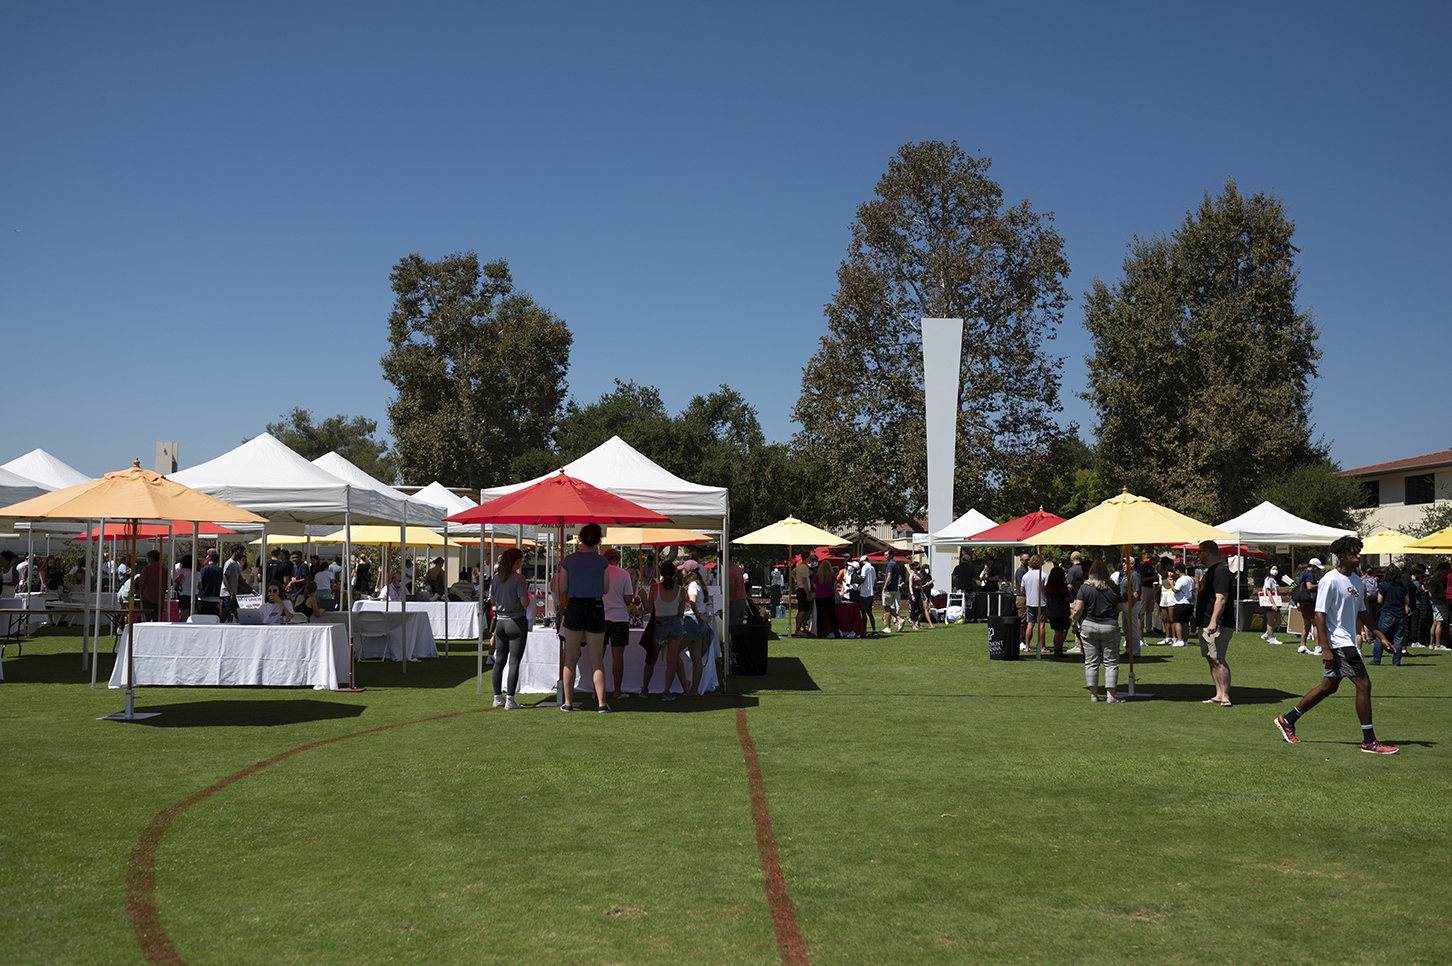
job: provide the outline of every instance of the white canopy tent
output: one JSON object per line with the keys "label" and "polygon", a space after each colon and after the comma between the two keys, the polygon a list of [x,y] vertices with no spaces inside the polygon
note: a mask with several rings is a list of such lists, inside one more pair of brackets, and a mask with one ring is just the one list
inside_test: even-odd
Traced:
{"label": "white canopy tent", "polygon": [[22,456],[12,460],[0,467],[13,473],[46,486],[51,490],[59,489],[88,482],[92,479],[42,449],[38,448]]}
{"label": "white canopy tent", "polygon": [[[563,467],[565,473],[669,517],[678,525],[693,529],[723,527],[729,513],[728,489],[689,482],[670,473],[637,451],[617,435],[589,453]],[[553,472],[526,482],[481,490],[481,504],[537,483],[554,474]],[[723,539],[723,557],[729,543]]]}
{"label": "white canopy tent", "polygon": [[[1324,526],[1298,517],[1266,500],[1252,509],[1219,525],[1218,528],[1234,535],[1240,544],[1284,544],[1292,546],[1326,546],[1343,536],[1354,535],[1355,531]],[[1242,579],[1244,567],[1236,565],[1237,583]],[[1239,622],[1239,606],[1236,607],[1237,630]]]}
{"label": "white canopy tent", "polygon": [[1244,544],[1288,544],[1294,546],[1327,546],[1342,536],[1354,535],[1355,531],[1324,526],[1298,517],[1267,501],[1248,511],[1219,525],[1218,528],[1234,535]]}
{"label": "white canopy tent", "polygon": [[967,542],[976,534],[996,526],[996,522],[973,508],[942,529],[934,533],[913,535],[914,545],[926,545],[931,548],[940,547],[961,547],[971,545]]}
{"label": "white canopy tent", "polygon": [[313,465],[350,484],[376,492],[407,504],[409,524],[437,529],[443,525],[442,518],[450,512],[443,505],[430,502],[415,495],[410,496],[376,479],[334,450],[312,461]]}
{"label": "white canopy tent", "polygon": [[58,488],[24,476],[12,471],[0,468],[0,508],[35,498]]}
{"label": "white canopy tent", "polygon": [[[702,485],[679,478],[640,453],[617,435],[563,468],[564,473],[666,516],[676,525],[696,529],[721,529],[719,574],[724,598],[729,599],[729,492],[727,488]],[[481,504],[537,483],[554,474],[550,473],[536,479],[481,491]],[[717,631],[723,643],[727,642],[723,619],[718,621]],[[729,647],[726,653],[729,668]]]}
{"label": "white canopy tent", "polygon": [[[398,499],[379,489],[385,486],[374,479],[372,487],[342,479],[305,459],[270,435],[265,433],[212,460],[171,475],[170,479],[268,518],[270,522],[298,531],[305,524],[350,525],[356,523],[382,524],[441,523],[441,515],[435,512],[425,520],[416,519],[428,504],[414,504],[408,498]],[[351,543],[345,543],[345,575],[352,572]],[[352,637],[351,610],[349,610],[349,632]],[[407,656],[406,640],[403,652]]]}

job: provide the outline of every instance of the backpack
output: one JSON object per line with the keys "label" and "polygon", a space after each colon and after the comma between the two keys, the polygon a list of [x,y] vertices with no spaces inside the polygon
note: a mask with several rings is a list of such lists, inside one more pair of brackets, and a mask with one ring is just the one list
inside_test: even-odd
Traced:
{"label": "backpack", "polygon": [[1291,595],[1292,601],[1298,604],[1314,602],[1314,594],[1306,585],[1308,570],[1303,570],[1297,579]]}

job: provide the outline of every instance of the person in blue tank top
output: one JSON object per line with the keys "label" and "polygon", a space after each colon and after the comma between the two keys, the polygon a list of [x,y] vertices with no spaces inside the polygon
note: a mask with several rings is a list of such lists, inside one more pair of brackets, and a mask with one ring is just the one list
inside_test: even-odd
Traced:
{"label": "person in blue tank top", "polygon": [[605,622],[603,598],[609,589],[608,561],[598,552],[602,534],[598,524],[590,523],[584,526],[579,535],[581,549],[563,558],[557,588],[564,605],[562,628],[563,652],[561,710],[573,711],[575,670],[579,662],[582,640],[586,647],[600,713],[609,713],[611,709],[606,701],[604,664]]}

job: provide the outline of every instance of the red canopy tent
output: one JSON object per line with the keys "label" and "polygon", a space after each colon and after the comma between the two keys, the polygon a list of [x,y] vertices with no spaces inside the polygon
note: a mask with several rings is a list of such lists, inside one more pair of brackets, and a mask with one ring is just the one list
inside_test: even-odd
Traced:
{"label": "red canopy tent", "polygon": [[1034,545],[1032,537],[1038,533],[1064,522],[1065,519],[1041,509],[1004,523],[974,535],[970,542],[975,545],[985,546]]}

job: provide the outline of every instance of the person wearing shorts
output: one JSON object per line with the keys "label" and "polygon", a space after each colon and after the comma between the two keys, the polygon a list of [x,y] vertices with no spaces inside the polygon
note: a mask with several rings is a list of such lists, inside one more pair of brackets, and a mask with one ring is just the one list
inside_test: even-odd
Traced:
{"label": "person wearing shorts", "polygon": [[598,524],[588,523],[582,529],[578,538],[582,549],[563,558],[558,576],[558,591],[565,603],[562,625],[563,658],[561,669],[561,710],[573,711],[575,675],[583,642],[587,651],[599,713],[609,713],[611,709],[606,700],[604,663],[605,629],[603,596],[610,591],[608,561],[598,552],[602,534]]}
{"label": "person wearing shorts", "polygon": [[[651,587],[645,603],[646,609],[653,614],[653,641],[658,654],[663,649],[666,653],[666,672],[662,701],[676,700],[672,690],[675,680],[680,677],[685,691],[684,675],[679,665],[679,649],[685,633],[682,616],[687,600],[686,590],[677,583],[675,565],[669,562],[659,564],[659,581]],[[655,662],[648,656],[648,671],[642,686],[641,696],[646,697],[649,692],[650,676]]]}
{"label": "person wearing shorts", "polygon": [[[1303,628],[1301,636],[1301,648],[1306,647],[1308,638],[1314,643],[1323,644],[1315,635],[1314,607],[1318,589],[1317,576],[1321,569],[1321,561],[1313,557],[1297,578],[1297,587],[1303,594],[1293,594],[1293,598],[1302,597],[1296,603],[1302,618]],[[1303,596],[1307,590],[1310,594],[1309,598]]]}
{"label": "person wearing shorts", "polygon": [[905,620],[900,616],[901,594],[906,579],[902,565],[896,561],[896,549],[889,549],[888,554],[888,561],[885,568],[883,586],[884,632],[894,629],[901,631]]}
{"label": "person wearing shorts", "polygon": [[606,640],[610,649],[614,685],[613,698],[617,700],[630,694],[624,688],[623,679],[625,650],[629,643],[630,621],[634,611],[632,600],[635,592],[633,582],[628,572],[619,567],[620,551],[612,548],[604,554],[608,567],[610,590],[603,595]]}
{"label": "person wearing shorts", "polygon": [[1318,640],[1323,641],[1323,677],[1319,684],[1305,695],[1287,715],[1274,717],[1273,722],[1286,743],[1301,743],[1295,729],[1299,719],[1326,697],[1336,692],[1342,679],[1350,678],[1355,688],[1355,708],[1361,726],[1360,747],[1363,752],[1384,755],[1397,754],[1399,748],[1377,741],[1372,722],[1371,683],[1358,647],[1358,623],[1368,632],[1364,587],[1352,575],[1359,560],[1362,541],[1356,536],[1344,536],[1334,542],[1330,548],[1338,566],[1322,575],[1318,583],[1314,613]]}
{"label": "person wearing shorts", "polygon": [[1201,703],[1231,707],[1230,693],[1231,673],[1225,658],[1234,627],[1229,606],[1232,593],[1232,584],[1229,570],[1222,558],[1218,545],[1212,539],[1200,543],[1200,556],[1206,566],[1199,601],[1199,620],[1202,655],[1206,658],[1215,689],[1214,695]]}

